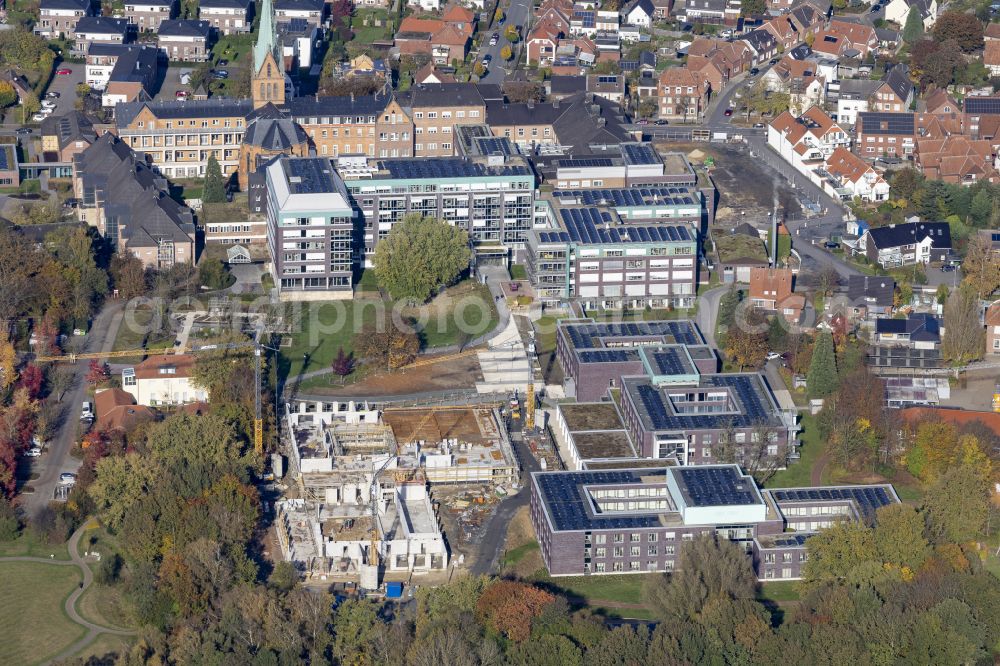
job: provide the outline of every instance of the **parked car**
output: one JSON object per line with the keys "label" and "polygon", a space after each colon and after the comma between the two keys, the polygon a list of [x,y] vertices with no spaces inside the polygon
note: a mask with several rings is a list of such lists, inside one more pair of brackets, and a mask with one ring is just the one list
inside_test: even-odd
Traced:
{"label": "parked car", "polygon": [[492,55],[488,54],[484,56],[482,60],[482,64],[484,68],[488,68],[489,67],[492,60]]}
{"label": "parked car", "polygon": [[492,46],[498,44],[500,36],[499,33],[495,32],[491,36],[489,44]]}
{"label": "parked car", "polygon": [[59,92],[55,91],[51,91],[46,94],[46,98],[51,99],[57,99],[61,96]]}
{"label": "parked car", "polygon": [[753,124],[753,128],[756,129],[761,129],[765,128],[765,124],[763,123],[758,122]]}
{"label": "parked car", "polygon": [[175,97],[178,98],[187,98],[190,94],[190,92],[183,90],[179,90],[175,92]]}
{"label": "parked car", "polygon": [[828,241],[824,243],[824,247],[828,249],[836,249],[840,247],[840,244],[836,242],[832,241]]}
{"label": "parked car", "polygon": [[951,272],[956,270],[956,266],[949,264],[941,266],[941,271],[944,272]]}
{"label": "parked car", "polygon": [[772,59],[769,62],[770,65],[774,65],[778,63],[779,60],[776,58]]}
{"label": "parked car", "polygon": [[75,483],[77,478],[77,474],[67,472],[65,473],[61,473],[59,479],[60,483],[69,484]]}
{"label": "parked car", "polygon": [[213,73],[214,78],[219,79],[228,79],[228,71],[224,70],[218,70]]}
{"label": "parked car", "polygon": [[32,116],[31,120],[38,123],[42,122],[47,116],[46,114],[38,113],[36,113],[36,114]]}
{"label": "parked car", "polygon": [[228,65],[228,60],[224,59],[220,59],[217,63],[218,68],[219,67],[224,67]]}
{"label": "parked car", "polygon": [[34,131],[30,128],[25,127],[21,127],[16,130],[16,134],[23,135],[31,134]]}
{"label": "parked car", "polygon": [[80,420],[91,420],[94,418],[92,402],[84,401],[81,407],[81,413]]}
{"label": "parked car", "polygon": [[727,108],[724,113],[725,117],[729,117],[733,115],[733,109],[731,108]]}
{"label": "parked car", "polygon": [[760,73],[759,72],[759,68],[755,67],[751,68],[750,72],[749,72],[751,76],[755,76]]}
{"label": "parked car", "polygon": [[654,124],[659,126],[663,126],[668,124],[668,120],[664,119],[657,119],[654,123]]}
{"label": "parked car", "polygon": [[638,125],[648,125],[649,123],[650,122],[646,119],[640,119],[636,121],[637,126]]}
{"label": "parked car", "polygon": [[870,13],[874,13],[878,12],[881,8],[881,4],[876,4],[876,5],[871,6]]}
{"label": "parked car", "polygon": [[25,456],[34,458],[36,457],[40,457],[42,453],[42,449],[38,447],[33,447],[25,451]]}
{"label": "parked car", "polygon": [[72,74],[72,70],[69,68],[61,68],[56,71],[56,75],[63,76],[67,76]]}
{"label": "parked car", "polygon": [[766,359],[769,361],[779,359],[781,358],[781,354],[771,351],[773,352],[768,352]]}

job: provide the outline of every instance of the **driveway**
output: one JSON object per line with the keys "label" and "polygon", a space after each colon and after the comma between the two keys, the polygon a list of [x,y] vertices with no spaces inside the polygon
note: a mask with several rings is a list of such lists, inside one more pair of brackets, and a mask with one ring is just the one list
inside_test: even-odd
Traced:
{"label": "driveway", "polygon": [[189,63],[182,65],[172,65],[168,67],[161,87],[155,98],[158,101],[172,101],[176,100],[176,92],[179,90],[186,90],[191,91],[190,86],[183,85],[180,81],[180,74],[185,71],[191,72],[199,63]]}
{"label": "driveway", "polygon": [[[64,396],[50,396],[49,400],[56,400],[60,407],[55,419],[58,429],[55,435],[46,445],[45,451],[40,458],[23,460],[31,461],[30,471],[39,475],[32,483],[35,492],[20,495],[20,504],[27,516],[32,517],[53,499],[56,487],[59,483],[59,475],[65,472],[77,472],[81,462],[69,455],[76,441],[80,423],[81,403],[87,398],[85,377],[89,366],[89,360],[80,360],[69,366],[72,377]],[[92,328],[85,338],[82,351],[86,352],[109,351],[112,347],[121,322],[124,303],[119,301],[107,304],[95,318]]]}

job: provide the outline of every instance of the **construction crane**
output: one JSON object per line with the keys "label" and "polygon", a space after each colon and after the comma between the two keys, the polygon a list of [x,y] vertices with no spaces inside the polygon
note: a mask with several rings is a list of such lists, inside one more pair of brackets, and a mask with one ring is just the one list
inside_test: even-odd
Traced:
{"label": "construction crane", "polygon": [[379,525],[378,514],[378,505],[381,500],[381,488],[379,482],[380,475],[385,471],[394,460],[395,456],[389,456],[381,465],[377,470],[373,469],[372,481],[370,487],[370,509],[371,515],[370,548],[368,560],[368,564],[377,567],[380,565],[381,557],[381,549],[378,544],[379,540],[378,525]]}
{"label": "construction crane", "polygon": [[[199,347],[193,347],[183,353],[205,353],[215,351],[224,351],[254,348],[255,407],[254,430],[253,436],[255,453],[263,455],[263,427],[261,393],[262,392],[261,361],[263,349],[278,351],[274,348],[268,347],[256,340],[253,341],[203,345]],[[80,360],[131,357],[153,353],[158,353],[164,355],[172,355],[182,353],[176,348],[166,348],[162,350],[150,349],[138,349],[104,352],[80,353],[72,353],[56,356],[35,356],[34,361],[39,363],[58,362],[74,363]]]}
{"label": "construction crane", "polygon": [[524,425],[526,429],[530,430],[534,428],[535,422],[535,391],[533,382],[529,382],[526,389],[525,406],[525,418]]}

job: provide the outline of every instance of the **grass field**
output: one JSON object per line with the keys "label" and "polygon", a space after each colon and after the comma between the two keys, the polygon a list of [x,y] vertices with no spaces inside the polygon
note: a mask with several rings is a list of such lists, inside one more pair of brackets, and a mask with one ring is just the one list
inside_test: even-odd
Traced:
{"label": "grass field", "polygon": [[824,446],[815,423],[815,417],[803,412],[801,420],[802,431],[801,436],[802,444],[799,450],[801,457],[798,461],[791,463],[787,469],[779,471],[765,484],[769,488],[774,488],[807,486],[811,484],[811,471],[817,460],[822,455]]}
{"label": "grass field", "polygon": [[521,264],[512,264],[509,271],[510,275],[513,280],[523,280],[527,279],[527,274],[525,266]]}
{"label": "grass field", "polygon": [[241,62],[244,57],[248,55],[253,45],[253,39],[252,35],[243,34],[235,35],[221,36],[212,48],[212,54],[213,62],[217,62],[220,59],[225,59],[234,64]]}
{"label": "grass field", "polygon": [[539,546],[537,542],[531,541],[508,551],[504,557],[503,562],[504,566],[514,566],[524,559],[528,554],[539,550]]}
{"label": "grass field", "polygon": [[[125,314],[115,340],[113,350],[120,351],[143,348],[148,349],[163,349],[173,347],[174,335],[168,328],[167,322],[163,321],[158,330],[149,331],[153,318],[153,311],[148,308],[137,308],[133,311]],[[117,360],[120,362],[137,362],[142,360],[142,355]]]}
{"label": "grass field", "polygon": [[65,614],[63,607],[65,600],[79,582],[79,570],[73,567],[24,562],[0,562],[0,597],[8,601],[0,607],[0,625],[3,637],[0,649],[0,666],[38,663],[54,656],[83,636],[86,630],[71,621]]}
{"label": "grass field", "polygon": [[659,576],[663,574],[624,574],[616,575],[566,577],[552,577],[541,575],[534,577],[535,581],[563,591],[570,597],[594,608],[599,607],[604,603],[643,604],[642,590],[646,580],[651,576]]}
{"label": "grass field", "polygon": [[[391,39],[392,34],[388,25],[388,13],[385,9],[377,8],[357,8],[351,19],[351,30],[354,34],[353,43],[370,44],[376,41]],[[374,19],[380,19],[382,26],[374,25]],[[365,25],[365,18],[369,19],[369,26]]]}
{"label": "grass field", "polygon": [[92,643],[74,656],[75,659],[80,659],[85,660],[93,657],[98,658],[116,654],[127,650],[132,643],[127,637],[116,636],[108,634],[102,634]]}
{"label": "grass field", "polygon": [[758,593],[757,598],[762,601],[770,601],[778,603],[783,602],[795,602],[801,600],[797,581],[775,581],[761,584]]}
{"label": "grass field", "polygon": [[[393,302],[356,299],[352,301],[344,301],[302,304],[301,322],[290,336],[291,346],[281,348],[281,364],[279,370],[287,377],[293,378],[301,372],[305,361],[305,372],[329,368],[341,347],[349,354],[353,350],[353,337],[364,325],[375,322],[379,312],[392,312]],[[432,301],[428,306],[431,312],[421,333],[424,348],[433,348],[457,344],[463,334],[457,319],[461,315],[472,339],[490,331],[499,323],[499,316],[487,287],[468,281],[447,290],[445,297],[456,297],[443,307]],[[470,295],[475,296],[489,308],[486,312],[465,299]],[[404,316],[415,315],[415,311],[403,309]]]}
{"label": "grass field", "polygon": [[65,544],[60,544],[53,546],[41,541],[35,537],[34,533],[29,530],[25,530],[20,537],[12,541],[0,542],[0,557],[20,557],[24,556],[48,558],[59,560],[68,560],[69,556]]}

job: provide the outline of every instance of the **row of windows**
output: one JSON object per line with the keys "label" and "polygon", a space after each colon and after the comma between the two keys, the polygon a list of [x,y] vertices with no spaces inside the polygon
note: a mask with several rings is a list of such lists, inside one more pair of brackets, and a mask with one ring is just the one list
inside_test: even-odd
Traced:
{"label": "row of windows", "polygon": [[[594,550],[596,558],[602,558],[607,557],[607,549],[604,547],[599,547]],[[624,547],[618,546],[613,548],[613,557],[618,558],[624,557]],[[641,548],[638,546],[632,546],[630,549],[630,557],[640,557]],[[657,546],[647,546],[647,556],[657,556],[659,551]],[[666,555],[675,555],[675,547],[671,545],[664,546],[663,553]]]}
{"label": "row of windows", "polygon": [[[626,570],[625,563],[621,562],[613,562],[611,570],[615,572],[622,572]],[[641,571],[641,562],[637,561],[632,561],[627,563],[628,565],[627,570],[632,571]],[[607,571],[606,563],[602,562],[598,562],[594,564],[594,571],[597,573],[603,573]],[[661,568],[657,561],[648,561],[645,568],[649,571],[657,571]],[[671,559],[663,563],[663,569],[670,571],[674,568],[674,563]],[[584,568],[586,572],[590,573],[590,563],[585,563]]]}
{"label": "row of windows", "polygon": [[[480,117],[480,110],[468,110],[468,118],[476,118]],[[431,111],[426,113],[427,119],[436,119],[439,117],[439,112]],[[440,116],[443,119],[448,119],[452,118],[452,111],[441,111]],[[455,118],[466,118],[466,111],[460,110],[455,112]],[[425,112],[418,111],[413,114],[416,119],[423,119],[425,116]]]}
{"label": "row of windows", "polygon": [[[592,536],[586,533],[585,538],[585,544],[590,544],[592,537],[595,544],[607,544],[607,534],[597,534]],[[628,535],[630,543],[640,543],[642,539],[642,533],[632,533]],[[652,532],[646,534],[646,539],[648,543],[654,543],[658,541],[658,533]],[[621,533],[613,534],[613,543],[625,543],[625,535]],[[664,540],[671,541],[676,539],[676,532],[664,532]],[[685,540],[692,540],[694,535],[691,533],[684,533],[681,537]]]}

